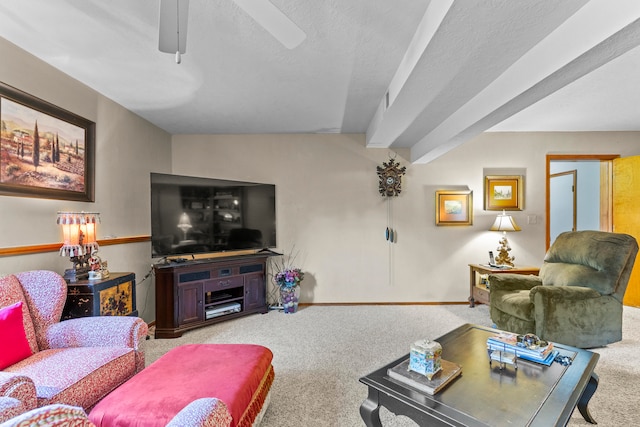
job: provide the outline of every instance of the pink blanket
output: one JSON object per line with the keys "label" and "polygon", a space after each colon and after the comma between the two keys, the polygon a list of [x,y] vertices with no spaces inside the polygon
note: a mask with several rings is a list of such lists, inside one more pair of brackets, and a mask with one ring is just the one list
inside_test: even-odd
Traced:
{"label": "pink blanket", "polygon": [[195,399],[206,397],[217,397],[226,404],[233,418],[232,426],[238,426],[270,368],[273,355],[269,349],[257,345],[235,344],[202,344],[178,346],[170,351],[108,395],[91,410],[89,417],[98,427],[163,427],[181,410]]}

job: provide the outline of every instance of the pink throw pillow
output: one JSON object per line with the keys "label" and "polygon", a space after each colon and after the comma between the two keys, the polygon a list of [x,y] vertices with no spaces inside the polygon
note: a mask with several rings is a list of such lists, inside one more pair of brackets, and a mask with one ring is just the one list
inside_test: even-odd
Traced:
{"label": "pink throw pillow", "polygon": [[20,301],[7,307],[0,309],[0,370],[12,365],[28,357],[32,354],[31,349],[27,340],[24,328],[22,310],[23,302]]}

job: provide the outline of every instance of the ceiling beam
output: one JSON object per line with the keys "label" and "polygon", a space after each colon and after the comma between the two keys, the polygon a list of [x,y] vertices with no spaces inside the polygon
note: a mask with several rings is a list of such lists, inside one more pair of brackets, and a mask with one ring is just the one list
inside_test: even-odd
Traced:
{"label": "ceiling beam", "polygon": [[[415,163],[428,163],[511,116],[559,90],[640,45],[640,19],[634,18],[640,15],[640,2],[626,2],[626,7],[619,7],[613,12],[606,1],[592,1],[530,51],[481,92],[411,147],[410,160]],[[608,30],[593,30],[593,22],[603,22],[603,18],[608,21],[599,28]]]}
{"label": "ceiling beam", "polygon": [[[636,21],[640,13],[640,2],[629,0],[617,1],[614,9],[608,0],[574,0],[558,3],[554,0],[523,4],[507,1],[469,3],[451,0],[442,2],[430,2],[414,37],[367,129],[366,147],[410,148],[412,163],[428,163],[490,128],[572,83],[639,45],[640,24]],[[478,33],[475,20],[482,22],[485,30]]]}
{"label": "ceiling beam", "polygon": [[[420,68],[420,61],[428,61],[425,51],[455,0],[445,0],[430,2],[411,42],[397,70],[366,131],[366,147],[389,147],[413,121],[422,109],[428,97],[416,96],[415,90],[419,90],[412,85],[416,73]],[[428,88],[422,87],[425,92]],[[404,95],[399,101],[400,95]],[[406,95],[411,92],[410,97]]]}

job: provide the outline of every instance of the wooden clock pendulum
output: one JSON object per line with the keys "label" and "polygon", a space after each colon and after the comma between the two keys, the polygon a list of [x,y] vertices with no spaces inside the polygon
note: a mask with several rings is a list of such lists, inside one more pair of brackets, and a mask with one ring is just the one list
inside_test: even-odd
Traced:
{"label": "wooden clock pendulum", "polygon": [[[400,167],[400,164],[395,161],[395,158],[390,158],[389,162],[383,162],[382,166],[377,166],[377,172],[379,179],[379,193],[386,198],[387,210],[387,224],[385,232],[385,239],[390,243],[397,243],[398,238],[398,234],[393,225],[393,212],[392,199],[401,193],[401,177],[406,173],[406,167]],[[389,273],[390,284],[391,280],[392,251],[390,245],[389,256],[389,262],[390,266]]]}

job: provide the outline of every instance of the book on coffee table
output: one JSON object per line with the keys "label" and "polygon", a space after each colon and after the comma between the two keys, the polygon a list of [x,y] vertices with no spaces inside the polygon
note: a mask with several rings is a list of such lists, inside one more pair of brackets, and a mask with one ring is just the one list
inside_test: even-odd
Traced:
{"label": "book on coffee table", "polygon": [[406,360],[395,366],[387,370],[387,373],[390,378],[404,385],[407,385],[427,394],[434,395],[448,384],[454,379],[461,374],[462,368],[460,365],[441,359],[441,370],[430,379],[423,375],[408,369],[409,365],[409,359]]}
{"label": "book on coffee table", "polygon": [[558,353],[554,348],[553,343],[549,342],[545,342],[543,346],[538,346],[534,348],[527,347],[522,341],[520,336],[508,333],[502,333],[492,336],[487,339],[487,348],[491,354],[493,352],[499,352],[502,354],[509,353],[513,353],[519,358],[542,364],[549,367]]}

